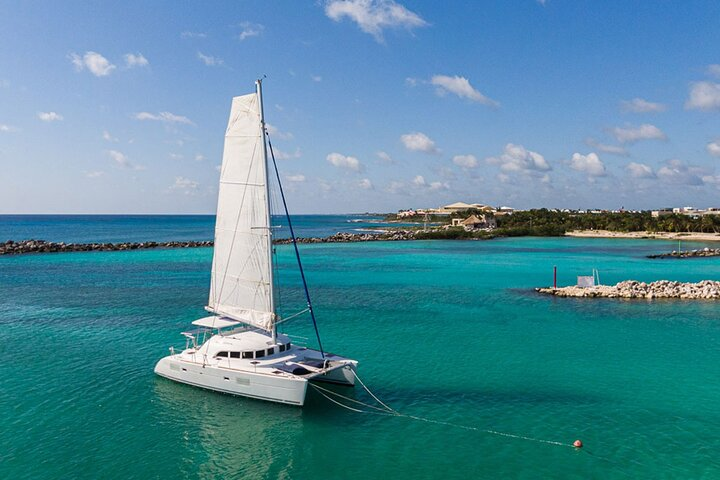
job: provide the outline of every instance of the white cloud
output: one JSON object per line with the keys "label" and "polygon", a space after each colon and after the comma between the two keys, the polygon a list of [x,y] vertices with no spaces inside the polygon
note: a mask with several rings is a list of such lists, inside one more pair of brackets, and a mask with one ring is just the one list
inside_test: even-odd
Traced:
{"label": "white cloud", "polygon": [[98,77],[108,76],[116,67],[116,66],[112,64],[102,55],[96,52],[88,51],[82,57],[75,53],[71,53],[69,57],[78,72],[86,68],[94,75]]}
{"label": "white cloud", "polygon": [[0,124],[0,132],[4,132],[7,133],[16,131],[18,130],[14,127],[10,125],[4,124]]}
{"label": "white cloud", "polygon": [[413,179],[412,183],[417,186],[425,186],[426,184],[426,182],[423,176],[419,175],[418,175]]}
{"label": "white cloud", "polygon": [[383,151],[378,151],[376,155],[384,162],[389,163],[391,164],[395,162],[391,156],[387,153]]}
{"label": "white cloud", "polygon": [[108,150],[107,153],[117,166],[124,169],[143,170],[145,169],[145,167],[137,165],[131,162],[125,154],[116,150]]}
{"label": "white cloud", "polygon": [[429,185],[429,189],[432,191],[448,190],[450,185],[446,182],[442,182],[436,181],[435,182],[431,182]]}
{"label": "white cloud", "polygon": [[437,87],[437,91],[438,95],[442,96],[449,92],[454,94],[462,98],[466,98],[472,101],[495,107],[499,106],[499,103],[487,97],[471,86],[469,80],[464,77],[456,76],[436,75],[431,78],[430,83]]}
{"label": "white cloud", "polygon": [[403,182],[397,181],[391,181],[386,188],[387,191],[392,194],[404,194],[406,193],[405,189],[405,185]]}
{"label": "white cloud", "polygon": [[437,181],[428,183],[422,175],[416,175],[412,181],[412,184],[416,186],[416,187],[427,188],[432,191],[446,190],[449,189],[449,184],[446,182],[441,182]]}
{"label": "white cloud", "polygon": [[342,155],[342,154],[333,152],[326,156],[326,160],[335,167],[342,168],[358,172],[362,171],[362,164],[357,158],[349,156]]}
{"label": "white cloud", "polygon": [[473,155],[458,155],[454,156],[452,160],[454,164],[463,168],[474,168],[478,166],[478,162],[477,158]]}
{"label": "white cloud", "polygon": [[627,143],[631,144],[643,140],[657,139],[658,140],[666,140],[667,136],[656,126],[649,124],[643,124],[638,127],[627,126],[625,127],[616,127],[610,130],[619,143]]}
{"label": "white cloud", "polygon": [[181,38],[206,38],[208,34],[200,32],[185,31],[180,34]]}
{"label": "white cloud", "polygon": [[712,110],[720,109],[720,84],[711,82],[696,82],[692,83],[690,88],[689,97],[685,104],[685,109]]}
{"label": "white cloud", "polygon": [[714,76],[720,78],[720,64],[712,64],[708,66],[707,71],[709,75]]}
{"label": "white cloud", "polygon": [[632,178],[656,178],[655,174],[651,167],[645,164],[638,163],[634,162],[630,162],[626,167],[626,168]]}
{"label": "white cloud", "polygon": [[207,66],[219,66],[223,65],[224,61],[221,59],[217,57],[206,55],[198,51],[197,54],[198,59],[199,59]]}
{"label": "white cloud", "polygon": [[645,100],[641,98],[635,98],[628,101],[621,101],[621,109],[626,112],[641,113],[653,113],[662,112],[666,110],[666,105],[659,103],[652,102]]}
{"label": "white cloud", "polygon": [[180,176],[176,176],[174,184],[169,187],[169,190],[173,191],[179,191],[187,195],[192,195],[196,193],[199,186],[199,182]]}
{"label": "white cloud", "polygon": [[337,22],[346,17],[355,22],[362,31],[371,35],[380,43],[384,41],[383,30],[387,28],[404,28],[410,31],[414,28],[428,26],[427,22],[418,15],[392,0],[331,0],[326,3],[325,12],[329,18]]}
{"label": "white cloud", "polygon": [[249,22],[241,22],[240,26],[242,30],[238,38],[242,41],[246,39],[251,37],[258,36],[263,32],[265,26],[258,24],[253,24]]}
{"label": "white cloud", "polygon": [[172,153],[172,152],[168,154],[171,159],[175,160],[179,160],[183,158],[184,158],[182,154]]}
{"label": "white cloud", "polygon": [[139,120],[145,120],[158,121],[166,123],[179,123],[183,124],[194,125],[192,121],[186,117],[173,114],[169,112],[160,112],[156,114],[151,113],[147,112],[141,112],[136,114],[135,118]]}
{"label": "white cloud", "polygon": [[315,82],[321,82],[322,80],[322,76],[318,75],[311,75],[310,78]]}
{"label": "white cloud", "polygon": [[365,178],[366,179],[363,179],[358,182],[358,186],[363,189],[370,190],[374,188],[372,183],[369,179]]}
{"label": "white cloud", "polygon": [[666,162],[666,165],[660,168],[657,173],[657,177],[667,183],[679,185],[699,186],[703,184],[703,180],[701,177],[701,170],[696,167],[690,167],[684,164],[681,160],[674,159]]}
{"label": "white cloud", "polygon": [[713,156],[720,157],[720,143],[716,141],[717,142],[712,142],[707,144],[706,149],[709,154]]}
{"label": "white cloud", "polygon": [[435,154],[440,152],[435,145],[434,141],[432,140],[424,134],[419,132],[414,132],[412,133],[401,135],[401,141],[408,150]]}
{"label": "white cloud", "polygon": [[195,161],[201,162],[207,160],[207,159],[204,155],[200,154],[196,154],[194,158]]}
{"label": "white cloud", "polygon": [[109,142],[118,142],[118,138],[114,137],[106,130],[104,130],[102,136],[103,139]]}
{"label": "white cloud", "polygon": [[570,167],[577,171],[583,172],[592,177],[597,177],[604,176],[607,174],[605,166],[596,153],[590,153],[586,155],[583,155],[579,153],[574,153],[570,161]]}
{"label": "white cloud", "polygon": [[302,155],[300,148],[296,148],[294,152],[290,153],[281,150],[276,148],[273,148],[274,155],[277,160],[287,160],[291,159],[300,158]]}
{"label": "white cloud", "polygon": [[92,171],[88,172],[85,172],[85,176],[88,178],[97,178],[104,175],[104,172],[102,171]]}
{"label": "white cloud", "polygon": [[38,114],[38,118],[42,121],[47,122],[60,121],[64,119],[65,118],[61,115],[53,111],[49,112],[39,112]]}
{"label": "white cloud", "polygon": [[550,166],[541,154],[526,149],[521,145],[516,145],[509,143],[505,147],[503,153],[498,157],[490,157],[486,159],[487,163],[499,165],[503,172],[514,172],[525,173],[547,171],[551,170]]}
{"label": "white cloud", "polygon": [[289,132],[282,131],[273,125],[266,122],[266,128],[268,133],[272,136],[282,140],[290,140],[294,138],[293,134]]}
{"label": "white cloud", "polygon": [[135,54],[129,53],[124,55],[125,62],[128,68],[139,67],[143,67],[149,65],[148,60],[140,53]]}
{"label": "white cloud", "polygon": [[629,154],[625,148],[621,146],[604,144],[599,142],[592,138],[587,138],[585,141],[586,145],[595,148],[603,153],[607,153],[615,155],[624,156],[628,156]]}
{"label": "white cloud", "polygon": [[287,175],[286,178],[289,182],[298,183],[304,182],[307,178],[303,175],[301,174],[297,174],[295,175]]}

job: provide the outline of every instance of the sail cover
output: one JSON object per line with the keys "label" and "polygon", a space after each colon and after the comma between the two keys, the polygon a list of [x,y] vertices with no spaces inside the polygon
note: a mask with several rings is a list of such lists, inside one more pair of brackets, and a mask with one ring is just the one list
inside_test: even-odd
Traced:
{"label": "sail cover", "polygon": [[270,256],[269,217],[266,185],[267,173],[259,98],[257,94],[234,97],[226,134],[220,180],[211,281],[208,310],[269,331],[273,324],[272,271]]}

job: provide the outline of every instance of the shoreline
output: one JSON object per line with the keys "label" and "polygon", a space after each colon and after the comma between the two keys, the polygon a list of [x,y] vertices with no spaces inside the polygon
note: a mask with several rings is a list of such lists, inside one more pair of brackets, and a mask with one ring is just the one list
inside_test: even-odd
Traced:
{"label": "shoreline", "polygon": [[686,232],[649,232],[645,231],[625,232],[621,232],[605,230],[575,230],[566,232],[564,236],[582,238],[608,238],[631,239],[647,239],[677,241],[715,241],[720,242],[720,234],[714,233]]}

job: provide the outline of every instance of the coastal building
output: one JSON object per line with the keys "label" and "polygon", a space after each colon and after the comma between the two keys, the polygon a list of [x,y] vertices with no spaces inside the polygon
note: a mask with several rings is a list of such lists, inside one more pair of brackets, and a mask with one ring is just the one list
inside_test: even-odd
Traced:
{"label": "coastal building", "polygon": [[472,215],[466,219],[456,218],[452,218],[452,227],[464,227],[465,230],[469,231],[473,230],[494,229],[497,225],[494,217],[486,215]]}
{"label": "coastal building", "polygon": [[476,203],[470,204],[463,202],[457,202],[452,204],[440,207],[438,210],[442,212],[451,213],[449,214],[470,210],[479,210],[485,212],[495,212],[494,208],[490,206]]}

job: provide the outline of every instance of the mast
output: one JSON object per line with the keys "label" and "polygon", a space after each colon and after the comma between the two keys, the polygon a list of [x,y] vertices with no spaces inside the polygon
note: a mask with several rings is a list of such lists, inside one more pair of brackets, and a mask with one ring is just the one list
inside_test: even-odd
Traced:
{"label": "mast", "polygon": [[276,342],[277,330],[275,319],[274,290],[274,284],[272,262],[272,235],[271,224],[270,201],[269,168],[268,161],[266,135],[266,126],[264,116],[264,111],[262,97],[262,78],[256,81],[256,88],[259,105],[261,127],[263,154],[263,162],[265,185],[265,197],[268,232],[267,238],[268,246],[269,284],[270,292],[270,310],[273,316],[271,332],[272,336],[272,341]]}

